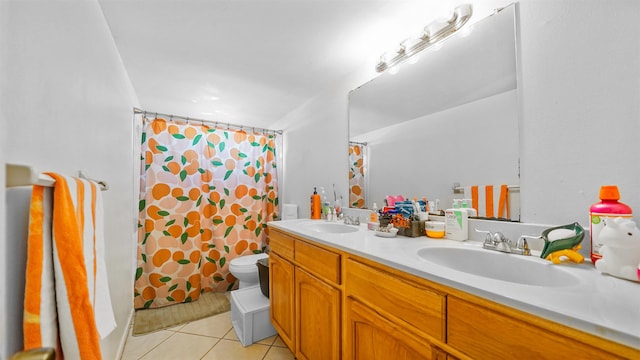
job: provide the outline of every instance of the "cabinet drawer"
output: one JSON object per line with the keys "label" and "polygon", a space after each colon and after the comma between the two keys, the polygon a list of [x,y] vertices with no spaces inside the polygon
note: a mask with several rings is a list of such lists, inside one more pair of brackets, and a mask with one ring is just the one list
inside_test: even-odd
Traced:
{"label": "cabinet drawer", "polygon": [[[587,344],[595,339],[586,339],[587,334],[579,334],[569,329],[558,327],[557,331],[546,329],[527,323],[529,320],[512,317],[449,295],[448,302],[448,327],[447,344],[473,358],[486,358],[489,353],[492,358],[512,359],[516,358],[539,359],[556,359],[560,357],[569,357],[583,355],[591,359],[614,359],[619,357],[611,353]],[[632,357],[637,358],[637,351]]]}
{"label": "cabinet drawer", "polygon": [[288,260],[293,261],[294,257],[294,238],[276,230],[271,227],[269,235],[269,243],[270,249],[278,254],[282,257]]}
{"label": "cabinet drawer", "polygon": [[295,247],[295,260],[297,264],[305,268],[310,272],[335,284],[340,284],[340,264],[341,258],[340,254],[332,252],[303,241],[297,241]]}
{"label": "cabinet drawer", "polygon": [[348,258],[346,262],[346,272],[347,276],[346,287],[347,295],[356,298],[397,318],[438,340],[445,341],[445,330],[446,296],[430,288]]}

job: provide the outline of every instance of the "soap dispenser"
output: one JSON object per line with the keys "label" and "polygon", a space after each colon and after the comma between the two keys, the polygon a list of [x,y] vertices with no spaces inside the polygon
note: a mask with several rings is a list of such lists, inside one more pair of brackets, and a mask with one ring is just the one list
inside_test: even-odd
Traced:
{"label": "soap dispenser", "polygon": [[321,200],[320,196],[317,192],[316,188],[314,186],[314,191],[312,195],[311,194],[310,205],[310,218],[313,219],[321,219]]}
{"label": "soap dispenser", "polygon": [[446,238],[451,240],[464,241],[468,239],[468,217],[469,215],[466,209],[462,209],[460,206],[460,201],[456,199],[453,204],[453,207],[445,210],[445,226]]}

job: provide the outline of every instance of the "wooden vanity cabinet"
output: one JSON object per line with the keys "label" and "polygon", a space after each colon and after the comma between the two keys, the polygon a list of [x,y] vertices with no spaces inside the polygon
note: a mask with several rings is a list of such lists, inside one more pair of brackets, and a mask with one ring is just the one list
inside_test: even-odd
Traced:
{"label": "wooden vanity cabinet", "polygon": [[[270,229],[269,240],[271,249],[270,256],[270,285],[271,321],[285,343],[298,359],[339,359],[341,350],[341,305],[342,299],[341,276],[341,254],[316,245],[276,229]],[[286,282],[286,285],[277,284],[278,281]],[[275,268],[273,262],[275,258]]]}
{"label": "wooden vanity cabinet", "polygon": [[482,299],[463,294],[462,297],[448,295],[448,331],[447,344],[473,359],[485,358],[490,353],[492,358],[503,359],[523,358],[528,359],[556,359],[561,358],[582,359],[640,359],[640,351],[607,341],[601,338],[513,309],[495,304]]}
{"label": "wooden vanity cabinet", "polygon": [[290,348],[292,352],[295,352],[295,339],[294,335],[295,329],[295,286],[294,275],[295,271],[294,266],[291,261],[286,260],[272,250],[269,256],[269,273],[270,279],[269,283],[270,305],[270,316],[272,324],[286,345]]}
{"label": "wooden vanity cabinet", "polygon": [[547,359],[570,358],[609,359],[640,359],[640,350],[619,344],[459,290],[442,285],[385,265],[271,228],[269,237],[271,246],[270,265],[271,319],[279,334],[298,359],[346,359],[350,360],[403,359],[428,359],[443,360],[466,359]]}
{"label": "wooden vanity cabinet", "polygon": [[344,349],[344,359],[446,359],[446,354],[433,345],[445,342],[446,330],[446,295],[428,286],[426,282],[365,260],[347,256],[345,263],[345,289],[346,299]]}

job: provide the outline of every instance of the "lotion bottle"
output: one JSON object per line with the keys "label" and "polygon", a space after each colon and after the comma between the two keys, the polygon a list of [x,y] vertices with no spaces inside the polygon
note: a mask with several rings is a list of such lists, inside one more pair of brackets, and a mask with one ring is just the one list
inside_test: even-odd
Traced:
{"label": "lotion bottle", "polygon": [[468,213],[466,209],[460,208],[459,200],[454,200],[453,207],[445,210],[445,228],[446,238],[451,240],[464,241],[468,239]]}
{"label": "lotion bottle", "polygon": [[476,209],[470,206],[471,200],[472,199],[463,199],[462,202],[462,208],[467,211],[468,215],[468,217],[477,217],[477,213]]}
{"label": "lotion bottle", "polygon": [[378,221],[378,208],[376,203],[374,203],[373,206],[372,211],[370,215],[370,222],[377,223]]}
{"label": "lotion bottle", "polygon": [[310,211],[311,217],[310,215],[311,219],[321,219],[321,200],[320,196],[317,192],[315,187],[314,186],[314,191],[311,197],[310,205],[311,205]]}

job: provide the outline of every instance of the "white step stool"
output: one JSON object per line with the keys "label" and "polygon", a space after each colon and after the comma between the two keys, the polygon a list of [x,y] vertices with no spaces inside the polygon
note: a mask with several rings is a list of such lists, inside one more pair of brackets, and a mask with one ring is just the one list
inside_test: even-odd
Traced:
{"label": "white step stool", "polygon": [[262,294],[259,285],[236,290],[230,293],[231,303],[231,318],[233,327],[238,338],[245,347],[255,342],[277,334],[276,330],[272,325],[270,320],[269,305],[270,307],[269,299]]}

